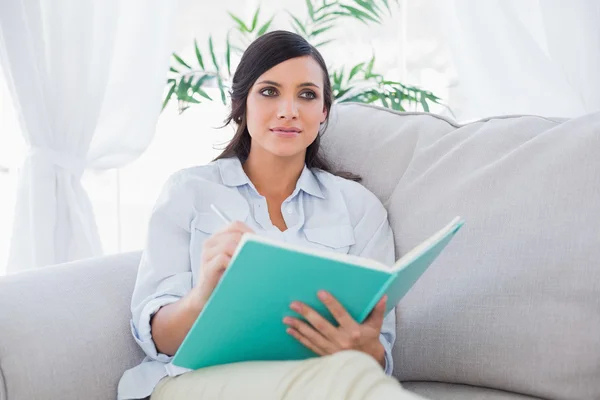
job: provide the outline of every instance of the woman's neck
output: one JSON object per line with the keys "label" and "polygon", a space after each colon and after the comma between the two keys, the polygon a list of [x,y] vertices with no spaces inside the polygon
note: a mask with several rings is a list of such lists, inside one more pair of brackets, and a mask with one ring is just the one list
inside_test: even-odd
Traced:
{"label": "woman's neck", "polygon": [[270,198],[284,199],[290,196],[294,190],[305,165],[305,158],[303,153],[295,157],[283,158],[264,152],[260,155],[255,152],[251,151],[243,165],[243,169],[259,193],[263,196]]}

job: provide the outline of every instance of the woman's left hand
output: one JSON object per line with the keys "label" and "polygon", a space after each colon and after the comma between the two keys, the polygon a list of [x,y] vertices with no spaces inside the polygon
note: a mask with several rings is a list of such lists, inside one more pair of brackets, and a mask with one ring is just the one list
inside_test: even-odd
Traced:
{"label": "woman's left hand", "polygon": [[320,291],[317,296],[325,305],[339,325],[336,327],[314,310],[308,306],[299,302],[293,302],[289,307],[304,317],[309,324],[296,318],[286,316],[283,321],[288,327],[287,332],[312,351],[321,356],[335,353],[344,350],[357,350],[370,354],[385,368],[385,350],[379,339],[384,317],[387,296],[383,297],[374,308],[367,319],[361,324],[355,321],[338,301],[330,294],[324,291]]}

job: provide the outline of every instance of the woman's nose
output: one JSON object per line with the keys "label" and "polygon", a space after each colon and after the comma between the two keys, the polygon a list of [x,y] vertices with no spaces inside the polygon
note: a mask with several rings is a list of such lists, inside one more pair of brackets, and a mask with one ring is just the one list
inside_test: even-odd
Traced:
{"label": "woman's nose", "polygon": [[294,99],[281,99],[278,106],[278,115],[277,115],[279,119],[294,119],[298,117],[298,110],[297,105]]}

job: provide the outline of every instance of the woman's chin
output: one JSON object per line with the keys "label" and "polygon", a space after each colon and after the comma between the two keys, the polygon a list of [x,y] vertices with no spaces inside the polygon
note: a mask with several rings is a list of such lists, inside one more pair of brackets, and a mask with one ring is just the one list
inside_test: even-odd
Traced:
{"label": "woman's chin", "polygon": [[299,154],[304,154],[306,147],[301,147],[296,144],[295,146],[287,145],[278,145],[272,146],[269,150],[272,154],[278,157],[287,158],[295,156]]}

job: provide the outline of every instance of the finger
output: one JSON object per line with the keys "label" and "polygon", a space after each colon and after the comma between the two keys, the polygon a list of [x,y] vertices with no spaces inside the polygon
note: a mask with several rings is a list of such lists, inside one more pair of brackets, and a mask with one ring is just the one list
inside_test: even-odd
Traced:
{"label": "finger", "polygon": [[337,349],[336,344],[330,340],[329,340],[321,333],[316,330],[311,326],[305,322],[293,317],[285,317],[284,322],[290,327],[296,330],[310,341],[319,348],[327,353],[334,353]]}
{"label": "finger", "polygon": [[229,265],[231,260],[230,256],[223,254],[219,254],[213,258],[207,267],[207,273],[211,275],[218,275],[222,274]]}
{"label": "finger", "polygon": [[254,232],[249,226],[244,223],[240,221],[234,221],[226,226],[223,230],[225,232],[231,232],[250,233],[254,233]]}
{"label": "finger", "polygon": [[382,325],[384,320],[387,300],[387,295],[384,295],[377,304],[371,312],[369,316],[364,323],[376,329],[381,330]]}
{"label": "finger", "polygon": [[329,293],[325,291],[321,290],[318,294],[319,299],[321,300],[341,327],[349,331],[358,329],[359,325],[346,310],[337,299],[336,299]]}
{"label": "finger", "polygon": [[299,302],[293,302],[290,307],[292,309],[304,317],[317,332],[334,342],[340,342],[341,334],[339,330],[312,308]]}
{"label": "finger", "polygon": [[214,257],[219,254],[225,254],[231,257],[234,253],[241,240],[241,233],[223,233],[213,239],[211,243],[207,243],[207,245],[203,247],[202,259],[208,262]]}
{"label": "finger", "polygon": [[286,328],[286,332],[292,336],[307,348],[311,350],[318,355],[321,356],[328,354],[331,354],[326,352],[297,330],[294,328]]}

